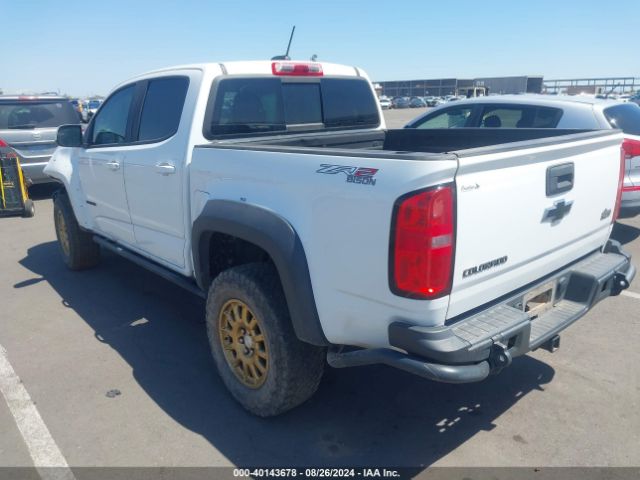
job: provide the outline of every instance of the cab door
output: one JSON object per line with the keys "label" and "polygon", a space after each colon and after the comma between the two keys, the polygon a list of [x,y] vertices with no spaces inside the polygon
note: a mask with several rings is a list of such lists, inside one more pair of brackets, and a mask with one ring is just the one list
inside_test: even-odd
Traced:
{"label": "cab door", "polygon": [[93,220],[95,230],[114,240],[129,244],[135,244],[135,239],[127,202],[124,180],[124,161],[131,142],[131,130],[136,92],[136,83],[120,88],[110,96],[93,119],[86,133],[86,146],[79,152],[78,170],[88,209]]}
{"label": "cab door", "polygon": [[137,248],[166,263],[181,268],[185,267],[185,251],[187,239],[185,223],[187,209],[184,188],[187,179],[186,164],[190,134],[191,112],[184,112],[185,100],[188,105],[195,104],[201,71],[187,70],[141,81],[141,92],[140,111],[134,127],[135,142],[128,150],[125,160],[124,178],[126,186],[129,210]]}

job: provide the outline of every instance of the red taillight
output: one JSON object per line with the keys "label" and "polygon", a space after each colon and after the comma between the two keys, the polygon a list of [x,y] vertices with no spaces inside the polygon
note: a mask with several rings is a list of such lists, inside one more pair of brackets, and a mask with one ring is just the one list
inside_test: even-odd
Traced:
{"label": "red taillight", "polygon": [[453,185],[446,185],[410,194],[397,200],[392,223],[390,258],[390,285],[393,292],[399,295],[412,298],[431,299],[443,296],[450,292],[452,280],[454,244],[455,240],[453,189]]}
{"label": "red taillight", "polygon": [[6,147],[8,146],[0,137],[0,147]]}
{"label": "red taillight", "polygon": [[625,158],[629,159],[633,157],[640,156],[640,141],[636,140],[628,139],[624,139],[622,145],[623,153],[624,151]]}
{"label": "red taillight", "polygon": [[624,139],[621,148],[620,168],[618,188],[614,213],[612,217],[612,222],[617,221],[621,206],[621,199],[623,191],[631,191],[635,190],[635,187],[624,187],[624,179],[626,167],[626,162],[632,158],[640,155],[640,141],[629,139]]}
{"label": "red taillight", "polygon": [[323,74],[322,66],[317,63],[306,63],[284,62],[272,62],[272,72],[274,75],[287,76],[322,76]]}

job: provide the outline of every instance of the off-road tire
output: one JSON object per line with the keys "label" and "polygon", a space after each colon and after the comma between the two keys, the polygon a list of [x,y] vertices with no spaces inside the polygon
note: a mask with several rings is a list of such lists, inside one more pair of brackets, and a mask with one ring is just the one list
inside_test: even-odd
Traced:
{"label": "off-road tire", "polygon": [[[68,197],[66,193],[58,192],[54,198],[54,219],[56,234],[60,252],[65,263],[69,269],[74,270],[88,269],[97,265],[100,259],[100,248],[98,244],[94,242],[91,234],[81,229],[77,221]],[[63,246],[64,238],[61,237],[66,234],[67,249]]]}
{"label": "off-road tire", "polygon": [[[302,404],[314,394],[318,387],[325,365],[325,349],[300,341],[295,334],[277,272],[272,264],[262,263],[251,263],[229,269],[221,273],[212,283],[208,292],[206,312],[207,331],[212,353],[219,375],[230,392],[241,405],[250,412],[261,417],[275,416]],[[260,328],[266,339],[266,345],[269,355],[269,362],[265,381],[257,388],[249,387],[242,382],[231,369],[223,351],[218,322],[221,311],[228,302],[234,299],[244,303],[259,320]]]}

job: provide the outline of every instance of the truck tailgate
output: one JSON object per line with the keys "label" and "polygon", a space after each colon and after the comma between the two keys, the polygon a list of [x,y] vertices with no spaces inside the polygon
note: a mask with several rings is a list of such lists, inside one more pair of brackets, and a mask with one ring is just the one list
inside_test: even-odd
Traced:
{"label": "truck tailgate", "polygon": [[447,318],[450,319],[542,278],[604,245],[610,234],[620,171],[620,146],[623,135],[614,132],[596,137],[579,134],[548,140],[459,151],[459,166],[456,177],[457,199],[457,225],[454,275]]}

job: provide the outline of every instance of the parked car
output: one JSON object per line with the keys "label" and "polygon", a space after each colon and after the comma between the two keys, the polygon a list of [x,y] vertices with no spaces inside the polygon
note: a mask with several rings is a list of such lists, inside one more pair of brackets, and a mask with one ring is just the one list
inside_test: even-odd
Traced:
{"label": "parked car", "polygon": [[78,117],[82,120],[84,120],[83,110],[84,106],[83,107],[83,102],[78,99],[71,99],[70,101],[78,115]]}
{"label": "parked car", "polygon": [[410,99],[407,97],[396,97],[392,100],[392,104],[393,108],[399,109],[406,108],[410,108]]}
{"label": "parked car", "polygon": [[435,107],[438,103],[438,98],[433,96],[427,96],[429,97],[424,97],[424,100],[427,106],[430,107]]}
{"label": "parked car", "polygon": [[74,124],[79,122],[79,117],[71,102],[65,97],[50,95],[24,96],[0,95],[0,138],[17,151],[21,158],[22,168],[28,183],[44,183],[53,181],[42,172],[44,168],[56,147],[55,141],[58,127],[64,124]]}
{"label": "parked car", "polygon": [[415,97],[410,100],[410,105],[408,105],[412,108],[425,108],[427,105],[425,101],[421,98],[419,97]]}
{"label": "parked car", "polygon": [[391,108],[391,102],[388,98],[384,97],[381,97],[379,100],[380,107],[384,110]]}
{"label": "parked car", "polygon": [[626,161],[622,203],[622,207],[628,212],[640,208],[640,106],[634,103],[600,99],[590,96],[505,95],[498,97],[483,97],[461,100],[454,106],[447,105],[433,110],[411,121],[405,128],[458,128],[481,127],[504,128],[549,128],[572,129],[605,129],[620,128],[625,134],[623,145]]}
{"label": "parked car", "polygon": [[102,103],[102,100],[96,99],[92,99],[87,102],[86,113],[86,120],[87,122],[91,120],[91,119],[95,114]]}
{"label": "parked car", "polygon": [[[608,240],[619,203],[620,132],[613,130],[575,133],[541,128],[532,132],[515,129],[463,131],[387,130],[372,86],[363,70],[326,63],[264,61],[216,63],[162,69],[122,82],[106,100],[83,135],[79,124],[59,128],[57,150],[45,171],[64,185],[53,200],[54,222],[62,259],[72,271],[97,265],[102,246],[207,299],[205,312],[209,343],[220,378],[239,403],[258,416],[276,415],[303,403],[317,390],[325,364],[342,367],[381,363],[433,380],[454,383],[479,381],[509,366],[512,359],[539,347],[556,349],[560,332],[584,315],[598,302],[627,288],[636,271],[618,243]],[[601,328],[626,330],[603,319]]]}

